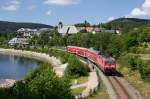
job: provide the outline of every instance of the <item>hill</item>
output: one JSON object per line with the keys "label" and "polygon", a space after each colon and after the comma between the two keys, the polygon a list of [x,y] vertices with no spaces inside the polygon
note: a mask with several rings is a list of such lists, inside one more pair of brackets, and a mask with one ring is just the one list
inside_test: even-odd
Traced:
{"label": "hill", "polygon": [[18,29],[23,28],[39,29],[42,28],[51,28],[53,27],[48,25],[36,23],[23,23],[19,22],[21,23],[15,22],[10,22],[4,21],[0,21],[0,33],[12,33],[17,31]]}
{"label": "hill", "polygon": [[105,24],[106,28],[119,29],[123,31],[124,32],[126,32],[130,30],[130,29],[137,28],[144,25],[150,25],[150,20],[146,19],[131,18],[118,18],[120,19],[116,19]]}

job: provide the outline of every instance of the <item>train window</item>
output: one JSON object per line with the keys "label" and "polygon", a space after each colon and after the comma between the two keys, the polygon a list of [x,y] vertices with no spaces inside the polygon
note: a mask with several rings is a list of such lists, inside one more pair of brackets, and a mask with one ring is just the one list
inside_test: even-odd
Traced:
{"label": "train window", "polygon": [[114,64],[115,63],[111,60],[107,60],[106,62],[105,60],[105,64],[112,65],[110,64]]}

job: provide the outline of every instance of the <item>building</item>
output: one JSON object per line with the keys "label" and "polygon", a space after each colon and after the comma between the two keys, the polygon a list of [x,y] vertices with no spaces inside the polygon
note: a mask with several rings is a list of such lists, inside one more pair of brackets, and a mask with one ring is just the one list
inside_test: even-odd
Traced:
{"label": "building", "polygon": [[120,35],[121,35],[121,34],[120,30],[102,30],[101,32],[114,33]]}
{"label": "building", "polygon": [[68,35],[75,34],[79,32],[78,30],[74,25],[70,26],[65,26],[61,23],[63,22],[59,22],[58,27],[58,33],[60,33],[62,35]]}
{"label": "building", "polygon": [[102,30],[102,32],[111,33],[115,33],[115,30]]}
{"label": "building", "polygon": [[22,28],[18,30],[17,31],[19,36],[25,38],[30,38],[37,33],[37,29],[32,29],[26,28]]}
{"label": "building", "polygon": [[120,35],[120,30],[108,30],[104,28],[101,28],[97,26],[89,26],[85,27],[83,26],[79,26],[77,27],[73,25],[71,26],[64,26],[62,22],[59,22],[58,27],[58,33],[63,34],[61,35],[65,35],[69,34],[67,35],[75,34],[79,32],[84,31],[88,33],[94,33],[92,34],[104,32],[111,33],[115,33],[119,35]]}
{"label": "building", "polygon": [[13,45],[20,44],[27,45],[28,43],[27,44],[27,39],[25,38],[15,38],[11,39],[8,43],[9,45]]}

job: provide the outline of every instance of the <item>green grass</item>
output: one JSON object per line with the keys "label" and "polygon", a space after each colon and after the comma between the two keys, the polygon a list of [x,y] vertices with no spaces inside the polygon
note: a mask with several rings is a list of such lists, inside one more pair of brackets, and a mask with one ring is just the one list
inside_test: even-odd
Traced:
{"label": "green grass", "polygon": [[74,95],[74,96],[79,94],[83,92],[86,88],[87,87],[81,87],[74,89],[71,91],[72,95]]}
{"label": "green grass", "polygon": [[72,80],[71,83],[74,84],[77,79],[78,84],[82,84],[88,82],[88,76],[84,76],[86,77],[80,77]]}

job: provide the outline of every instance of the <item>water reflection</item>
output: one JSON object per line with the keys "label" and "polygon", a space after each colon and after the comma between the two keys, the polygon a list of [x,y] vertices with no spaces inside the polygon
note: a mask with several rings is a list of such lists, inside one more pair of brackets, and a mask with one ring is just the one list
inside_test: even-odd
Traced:
{"label": "water reflection", "polygon": [[0,54],[0,79],[14,79],[19,80],[24,78],[28,71],[29,71],[33,68],[37,67],[39,62],[37,60],[21,57],[9,55],[6,55]]}

